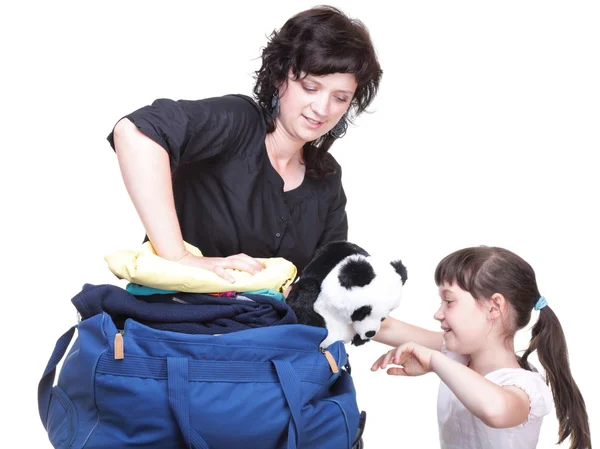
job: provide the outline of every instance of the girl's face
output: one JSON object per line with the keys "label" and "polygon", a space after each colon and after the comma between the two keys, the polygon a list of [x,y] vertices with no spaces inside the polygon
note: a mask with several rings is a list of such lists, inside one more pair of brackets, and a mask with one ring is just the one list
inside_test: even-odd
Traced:
{"label": "girl's face", "polygon": [[442,301],[440,307],[434,315],[434,319],[439,320],[444,334],[445,345],[448,351],[466,355],[472,354],[481,349],[490,333],[492,323],[488,318],[489,314],[486,306],[487,300],[478,301],[469,293],[463,290],[454,283],[450,284],[444,283],[439,286],[439,293]]}
{"label": "girl's face", "polygon": [[302,76],[295,81],[292,73],[279,90],[280,106],[280,112],[277,119],[278,125],[282,125],[286,133],[295,140],[306,142],[313,141],[331,130],[348,110],[357,87],[357,82],[354,74],[344,73],[336,73],[322,76],[310,75]]}

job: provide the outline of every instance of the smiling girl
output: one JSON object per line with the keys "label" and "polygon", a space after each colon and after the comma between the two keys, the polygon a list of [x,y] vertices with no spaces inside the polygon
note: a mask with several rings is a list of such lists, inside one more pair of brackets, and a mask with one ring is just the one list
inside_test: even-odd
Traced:
{"label": "smiling girl", "polygon": [[[394,365],[387,370],[389,375],[416,376],[434,371],[441,379],[438,401],[438,419],[441,447],[445,449],[528,449],[536,447],[543,419],[550,411],[553,398],[559,423],[559,443],[570,437],[572,449],[591,449],[588,418],[583,398],[571,374],[565,337],[558,319],[538,289],[534,271],[530,265],[514,253],[502,248],[480,246],[457,251],[444,258],[437,266],[435,276],[442,302],[434,317],[441,325],[442,332],[433,332],[390,318],[385,321],[375,340],[396,347],[379,358],[372,367],[373,372]],[[515,355],[514,334],[529,323],[534,310],[539,312],[529,347],[522,356]],[[535,349],[546,374],[547,380],[527,361],[528,357]]]}

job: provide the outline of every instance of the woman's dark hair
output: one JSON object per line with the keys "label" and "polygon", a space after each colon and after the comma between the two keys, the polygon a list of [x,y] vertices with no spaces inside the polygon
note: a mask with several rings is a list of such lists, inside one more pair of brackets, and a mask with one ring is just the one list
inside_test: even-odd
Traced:
{"label": "woman's dark hair", "polygon": [[[265,114],[268,134],[275,130],[275,121],[272,115],[272,98],[278,87],[287,80],[290,72],[298,79],[306,74],[323,75],[338,73],[350,73],[355,75],[358,85],[349,110],[350,119],[365,111],[377,93],[382,73],[368,30],[363,23],[355,19],[351,19],[338,9],[330,6],[319,6],[299,13],[290,18],[279,31],[273,31],[266,47],[262,50],[262,66],[256,73],[256,82],[254,88],[255,98]],[[335,165],[328,151],[336,138],[329,132],[319,138],[304,145],[303,154],[307,175],[316,178],[335,173]]]}
{"label": "woman's dark hair", "polygon": [[[511,330],[513,334],[527,325],[530,321],[532,311],[540,296],[533,268],[519,256],[505,249],[496,247],[479,246],[459,250],[445,257],[438,265],[435,272],[436,285],[456,283],[461,289],[468,292],[478,300],[490,298],[496,293],[502,294],[514,310],[514,319]],[[559,426],[559,445],[570,435],[572,449],[584,449],[591,448],[591,442],[588,417],[583,397],[571,374],[566,341],[562,328],[555,314],[547,305],[540,310],[538,319],[532,329],[532,337],[528,348],[521,357],[517,357],[522,368],[531,370],[526,358],[536,349],[539,360],[546,372],[547,382],[552,389]]]}

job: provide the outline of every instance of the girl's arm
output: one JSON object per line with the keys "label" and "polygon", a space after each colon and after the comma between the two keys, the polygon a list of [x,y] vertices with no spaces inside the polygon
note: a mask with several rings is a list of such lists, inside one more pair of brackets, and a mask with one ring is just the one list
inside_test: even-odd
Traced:
{"label": "girl's arm", "polygon": [[528,419],[530,405],[528,394],[516,386],[500,386],[490,381],[478,373],[439,352],[435,351],[431,355],[430,367],[450,389],[468,410],[488,426],[494,428],[505,428],[517,426]]}
{"label": "girl's arm", "polygon": [[413,342],[409,342],[382,355],[372,367],[372,371],[379,369],[384,369],[390,364],[400,365],[400,367],[391,367],[386,372],[391,375],[417,376],[431,372],[435,372],[469,411],[488,426],[494,428],[504,428],[517,426],[528,419],[530,408],[529,397],[523,390],[514,386],[500,386],[490,381],[478,373],[438,351],[433,350]]}
{"label": "girl's arm", "polygon": [[432,331],[416,326],[404,322],[391,317],[389,317],[382,322],[381,327],[373,339],[378,342],[392,346],[400,346],[410,341],[416,342],[428,348],[436,350],[441,350],[443,332]]}

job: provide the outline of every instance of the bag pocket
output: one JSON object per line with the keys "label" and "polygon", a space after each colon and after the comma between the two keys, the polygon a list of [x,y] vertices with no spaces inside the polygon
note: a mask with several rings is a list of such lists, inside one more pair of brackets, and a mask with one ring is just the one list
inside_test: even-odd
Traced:
{"label": "bag pocket", "polygon": [[351,448],[357,432],[360,417],[360,413],[356,401],[356,394],[351,376],[346,371],[341,370],[340,376],[330,389],[328,395],[308,405],[303,412],[306,429],[306,434],[310,436],[308,441],[303,442],[303,447],[307,448],[334,449]]}
{"label": "bag pocket", "polygon": [[47,432],[51,443],[55,449],[66,449],[71,445],[75,436],[75,430],[77,427],[77,415],[75,407],[65,392],[60,387],[56,386],[52,389],[47,421]]}
{"label": "bag pocket", "polygon": [[[98,374],[96,378],[96,396],[100,419],[93,436],[93,447],[138,448],[160,448],[171,449],[181,447],[182,431],[194,430],[212,449],[249,448],[264,448],[271,449],[287,447],[287,436],[290,418],[287,402],[280,384],[275,381],[236,382],[228,378],[223,382],[195,380],[189,381],[182,396],[173,395],[171,404],[168,379],[141,378],[126,376]],[[174,413],[173,404],[189,407],[189,427],[181,429]],[[192,370],[192,377],[201,377],[207,373]]]}

